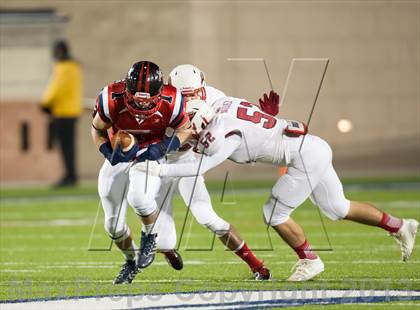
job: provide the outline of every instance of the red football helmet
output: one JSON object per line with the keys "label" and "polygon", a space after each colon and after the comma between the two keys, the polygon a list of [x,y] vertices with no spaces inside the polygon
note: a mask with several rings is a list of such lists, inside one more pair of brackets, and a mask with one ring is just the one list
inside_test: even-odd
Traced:
{"label": "red football helmet", "polygon": [[126,106],[131,115],[147,117],[153,114],[159,109],[161,102],[161,92],[163,85],[163,75],[159,68],[155,63],[147,61],[141,61],[133,64],[128,72],[125,80],[126,88],[125,92],[128,100],[126,100]]}

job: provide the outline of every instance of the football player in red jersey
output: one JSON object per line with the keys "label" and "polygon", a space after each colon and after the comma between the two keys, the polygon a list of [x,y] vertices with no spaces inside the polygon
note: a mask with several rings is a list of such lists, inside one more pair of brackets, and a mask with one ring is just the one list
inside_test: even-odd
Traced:
{"label": "football player in red jersey", "polygon": [[[103,88],[97,98],[95,111],[91,131],[93,141],[106,159],[100,171],[98,179],[98,189],[105,215],[104,227],[119,248],[125,255],[126,261],[121,270],[115,279],[113,284],[131,283],[137,273],[135,244],[131,236],[130,230],[126,223],[126,215],[127,205],[130,204],[141,219],[145,230],[142,234],[140,253],[148,253],[143,259],[143,263],[149,264],[153,261],[157,235],[154,226],[158,213],[156,198],[160,185],[160,177],[149,177],[142,171],[136,169],[137,161],[152,160],[159,160],[168,152],[176,150],[184,143],[191,133],[189,120],[184,110],[183,98],[174,86],[164,85],[162,73],[157,65],[148,61],[140,61],[131,66],[124,81],[116,81]],[[119,130],[124,130],[134,135],[139,143],[124,153],[119,145],[113,150],[110,143],[110,137]],[[166,136],[165,131],[169,128],[173,128],[173,136]],[[168,253],[173,255],[178,253]]]}

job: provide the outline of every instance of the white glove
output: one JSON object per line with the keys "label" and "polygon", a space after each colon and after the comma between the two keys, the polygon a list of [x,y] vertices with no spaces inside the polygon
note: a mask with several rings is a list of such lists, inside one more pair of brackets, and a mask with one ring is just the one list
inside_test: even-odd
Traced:
{"label": "white glove", "polygon": [[154,176],[159,176],[161,168],[161,165],[156,161],[150,161],[146,160],[145,162],[136,163],[135,165],[135,169],[144,172],[149,175]]}

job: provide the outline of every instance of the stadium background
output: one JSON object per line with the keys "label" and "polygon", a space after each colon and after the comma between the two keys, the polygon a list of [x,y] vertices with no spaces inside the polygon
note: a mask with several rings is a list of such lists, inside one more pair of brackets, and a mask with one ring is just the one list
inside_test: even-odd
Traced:
{"label": "stadium background", "polygon": [[[85,111],[78,128],[78,169],[83,180],[94,181],[103,159],[94,147],[89,134],[91,107],[99,89],[113,80],[123,78],[130,65],[137,60],[151,60],[160,65],[166,75],[176,64],[193,63],[205,72],[208,83],[230,95],[245,98],[254,103],[270,86],[263,63],[259,61],[248,62],[228,61],[228,58],[252,57],[265,59],[275,90],[282,93],[292,58],[330,58],[330,63],[311,126],[311,132],[324,138],[331,143],[335,156],[335,164],[340,176],[419,176],[420,162],[419,54],[420,1],[128,1],[24,1],[2,0],[0,7],[0,142],[0,185],[50,184],[61,175],[61,163],[57,153],[46,149],[46,120],[36,105],[47,82],[52,65],[51,44],[57,38],[69,39],[74,56],[84,65]],[[319,62],[308,61],[296,63],[280,115],[286,118],[307,120],[323,65]],[[234,179],[259,178],[275,178],[278,172],[266,166],[247,168],[228,163],[209,174],[208,178],[223,178],[227,166]],[[25,122],[29,128],[29,150],[21,151],[21,132]],[[353,124],[353,130],[348,133],[338,132],[337,121],[348,118]]]}
{"label": "stadium background", "polygon": [[[155,262],[127,286],[114,286],[112,282],[123,259],[120,252],[114,248],[103,228],[104,218],[97,194],[96,179],[103,158],[95,148],[90,137],[91,109],[99,89],[113,80],[122,78],[132,63],[144,58],[160,64],[166,76],[177,63],[193,63],[205,71],[208,83],[234,96],[243,97],[254,102],[271,87],[262,61],[229,61],[228,58],[265,58],[275,91],[283,94],[292,58],[329,58],[330,62],[311,125],[311,132],[328,140],[334,150],[334,164],[342,177],[348,199],[368,202],[397,217],[420,219],[420,44],[420,1],[216,1],[194,0],[188,1],[0,0],[0,309],[22,309],[32,305],[18,301],[54,299],[71,309],[82,308],[68,303],[67,297],[110,296],[103,305],[120,309],[131,307],[131,297],[154,298],[148,293],[191,292],[196,295],[200,291],[277,291],[283,303],[283,297],[315,290],[338,290],[346,296],[350,290],[368,298],[362,300],[334,299],[339,305],[328,307],[332,309],[360,309],[361,305],[340,303],[367,302],[362,309],[418,309],[420,304],[420,245],[418,241],[409,263],[401,262],[398,247],[382,230],[345,221],[330,221],[307,201],[293,213],[293,217],[304,229],[307,237],[325,263],[326,270],[313,281],[289,284],[290,269],[296,261],[296,255],[261,219],[261,206],[266,200],[278,171],[266,165],[244,166],[227,163],[206,175],[214,209],[222,217],[235,225],[249,245],[271,270],[273,281],[256,282],[245,265],[192,217],[179,195],[174,198],[174,217],[177,228],[177,246],[185,262],[182,273],[171,269],[159,253]],[[62,169],[58,150],[47,150],[47,120],[37,105],[52,69],[51,44],[57,38],[66,38],[70,42],[74,56],[82,63],[84,70],[84,114],[78,125],[78,162],[82,185],[76,188],[54,189],[49,186],[61,176]],[[324,65],[322,61],[296,61],[279,116],[299,120],[307,120]],[[130,210],[127,219],[137,243],[140,233],[138,218]],[[337,123],[344,119],[352,121],[353,129],[346,134],[338,130]],[[319,307],[305,304],[305,309],[319,309],[332,301],[312,299],[304,303],[322,303]],[[384,290],[385,298],[373,300],[367,290]],[[24,128],[28,128],[28,150],[22,150]],[[391,289],[407,297],[393,300],[387,295]],[[126,306],[115,306],[116,297],[125,295]],[[232,181],[224,187],[223,179],[228,169]],[[245,308],[258,308],[260,304],[244,303]],[[32,308],[47,308],[38,304]]]}

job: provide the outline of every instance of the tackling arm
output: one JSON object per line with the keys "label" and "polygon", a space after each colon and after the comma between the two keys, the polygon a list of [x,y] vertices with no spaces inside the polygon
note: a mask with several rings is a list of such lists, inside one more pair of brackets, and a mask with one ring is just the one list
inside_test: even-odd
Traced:
{"label": "tackling arm", "polygon": [[192,127],[190,121],[188,120],[185,124],[180,127],[175,129],[175,133],[174,133],[177,137],[179,139],[180,145],[183,145],[186,141],[192,137]]}
{"label": "tackling arm", "polygon": [[175,129],[174,134],[169,137],[164,137],[162,141],[158,143],[150,145],[146,151],[141,153],[136,159],[138,162],[142,162],[146,160],[157,160],[161,158],[170,152],[176,150],[192,136],[192,131],[191,126],[189,120],[186,120],[183,125]]}
{"label": "tackling arm", "polygon": [[176,164],[164,164],[160,165],[160,170],[159,175],[162,176],[181,177],[194,176],[205,173],[209,170],[217,166],[229,158],[238,147],[241,143],[241,138],[237,136],[232,136],[225,139],[223,144],[217,152],[210,156],[203,154],[201,159],[197,161],[191,161],[190,163]]}

